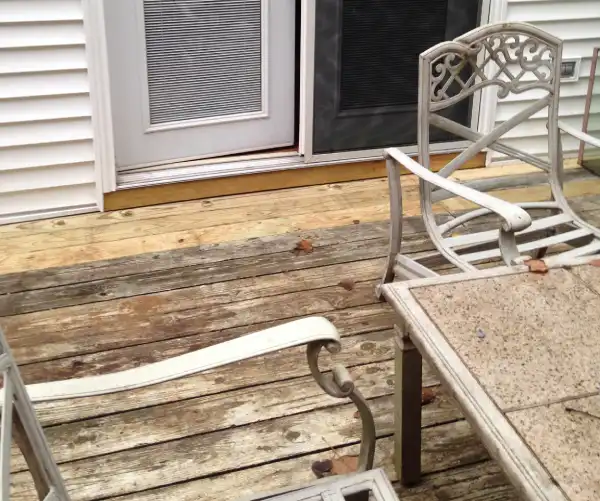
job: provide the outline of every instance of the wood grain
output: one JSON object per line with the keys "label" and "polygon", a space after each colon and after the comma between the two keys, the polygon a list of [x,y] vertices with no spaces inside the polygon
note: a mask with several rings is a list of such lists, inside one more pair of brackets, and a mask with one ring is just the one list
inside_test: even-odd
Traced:
{"label": "wood grain", "polygon": [[[15,347],[24,378],[30,382],[111,372],[167,358],[305,315],[323,314],[333,321],[342,334],[343,352],[323,361],[326,368],[333,362],[347,364],[361,389],[373,402],[379,437],[376,462],[392,475],[392,326],[395,318],[388,305],[375,300],[374,285],[379,273],[387,236],[387,222],[363,221],[341,227],[302,229],[292,234],[267,234],[252,240],[210,243],[205,245],[78,264],[66,268],[40,269],[0,277],[0,291],[14,293],[0,297],[4,314],[17,314],[0,322],[9,325],[10,344]],[[311,462],[338,454],[355,452],[359,431],[354,407],[325,396],[310,379],[303,349],[297,348],[154,387],[112,395],[35,405],[75,500],[118,499],[125,501],[232,499],[253,492],[312,481]],[[437,398],[423,409],[423,484],[411,489],[397,488],[404,499],[412,501],[455,500],[516,501],[515,495],[447,395],[436,387]],[[430,251],[419,219],[406,221],[408,251],[421,253]],[[600,196],[579,198],[573,204],[589,218],[600,218]],[[14,499],[28,500],[34,489],[26,472],[18,472],[14,484]],[[213,209],[226,219],[229,209],[248,207],[249,200],[239,197]],[[314,250],[312,254],[296,254],[292,250],[300,238],[312,238]],[[438,385],[437,375],[424,365],[424,385]],[[353,186],[344,204],[351,205],[354,194],[361,198],[365,191]],[[338,283],[348,277],[356,284],[348,291]],[[14,456],[13,467],[24,469],[22,457]],[[175,215],[169,211],[147,221]],[[309,207],[298,200],[297,211]],[[40,236],[50,228],[37,226]],[[99,233],[109,235],[108,227]]]}
{"label": "wood grain", "polygon": [[[155,252],[285,233],[301,230],[309,231],[321,228],[348,225],[356,221],[380,221],[388,219],[387,192],[384,178],[335,184],[187,202],[176,204],[60,219],[45,222],[23,223],[0,228],[0,235],[6,235],[4,253],[0,253],[0,272],[20,271],[55,267],[151,252]],[[418,215],[420,211],[416,177],[402,176],[405,216]],[[482,179],[489,179],[488,172],[496,172],[498,178],[507,178],[516,173],[530,171],[524,167],[511,168],[476,169]],[[448,212],[448,205],[436,204],[435,210],[442,214]],[[465,171],[457,174],[467,180],[473,179]],[[313,207],[319,207],[320,211],[316,214]],[[451,211],[460,210],[452,205]],[[600,179],[591,183],[600,184]]]}
{"label": "wood grain", "polygon": [[[276,320],[284,321],[299,316],[314,315],[376,302],[374,294],[375,281],[360,281],[367,273],[372,276],[375,263],[364,262],[363,275],[356,275],[357,283],[354,289],[349,291],[338,285],[339,277],[323,277],[321,287],[308,293],[303,288],[295,292],[277,294],[274,289],[269,297],[259,297],[258,291],[252,299],[242,300],[231,303],[221,302],[216,298],[204,305],[195,293],[186,289],[158,294],[26,314],[4,318],[1,322],[18,363],[27,363],[78,354],[92,353],[103,350],[212,331]],[[232,294],[236,294],[236,283],[230,283]],[[39,343],[39,332],[44,332],[44,343]],[[243,298],[243,290],[239,288],[239,294]],[[253,285],[249,284],[249,289],[255,289]]]}
{"label": "wood grain", "polygon": [[[311,426],[307,429],[304,414],[293,415],[270,421],[263,421],[243,427],[219,431],[115,453],[107,456],[97,456],[61,465],[61,472],[75,500],[89,500],[125,494],[161,486],[164,482],[177,483],[234,469],[245,468],[267,462],[354,443],[359,435],[359,422],[354,417],[355,408],[351,404],[312,411]],[[424,463],[430,466],[430,470],[438,471],[447,467],[482,460],[488,456],[473,434],[468,424],[462,420],[423,429]],[[379,437],[390,434],[393,418],[391,396],[371,400]],[[31,491],[26,472],[13,475],[13,499],[24,500]],[[448,413],[446,419],[453,419]]]}

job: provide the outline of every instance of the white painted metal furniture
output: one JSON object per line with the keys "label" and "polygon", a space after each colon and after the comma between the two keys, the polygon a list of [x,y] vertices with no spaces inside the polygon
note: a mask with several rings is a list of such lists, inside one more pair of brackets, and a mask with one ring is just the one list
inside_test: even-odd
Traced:
{"label": "white painted metal furniture", "polygon": [[580,258],[569,266],[553,268],[546,274],[532,273],[523,265],[412,280],[383,285],[382,292],[401,319],[397,327],[396,398],[395,406],[396,468],[402,481],[408,484],[418,482],[420,473],[421,391],[421,355],[429,362],[459,404],[471,425],[524,499],[539,501],[597,501],[600,491],[600,351],[600,260],[596,266],[585,264],[591,258]]}
{"label": "white painted metal furniture", "polygon": [[398,501],[398,498],[389,480],[381,468],[352,475],[346,475],[322,479],[308,486],[298,488],[241,500],[242,501],[367,501]]}
{"label": "white painted metal furniture", "polygon": [[323,348],[334,354],[341,349],[339,333],[327,319],[320,317],[309,317],[237,338],[217,345],[148,365],[111,374],[29,385],[25,386],[4,335],[0,329],[0,369],[4,386],[1,391],[2,415],[0,438],[0,501],[10,501],[10,462],[12,437],[23,454],[33,478],[39,499],[46,501],[69,501],[70,497],[45,439],[43,430],[36,416],[32,403],[113,393],[151,385],[202,372],[217,367],[300,345],[306,345],[308,362],[312,375],[323,390],[335,398],[348,398],[357,406],[362,425],[362,435],[358,471],[363,472],[372,469],[375,441],[375,427],[372,414],[364,398],[356,388],[347,370],[342,365],[335,365],[330,373],[322,373],[319,368],[318,357]]}
{"label": "white painted metal furniture", "polygon": [[[390,250],[382,283],[437,275],[420,260],[415,260],[401,254],[402,230],[402,196],[400,182],[400,173],[402,166],[419,177],[422,214],[426,230],[437,249],[437,254],[462,271],[474,271],[478,263],[500,258],[507,264],[522,262],[526,257],[542,257],[548,248],[556,244],[572,243],[578,246],[548,259],[549,263],[600,252],[600,230],[586,223],[573,212],[564,195],[562,187],[563,165],[561,146],[561,130],[581,138],[581,133],[559,122],[558,113],[562,41],[532,25],[521,23],[500,23],[480,27],[454,40],[438,44],[420,55],[419,126],[419,163],[396,148],[386,149],[391,211]],[[458,168],[486,148],[535,166],[547,174],[552,196],[551,201],[512,204],[447,178]],[[531,91],[540,96],[535,102],[485,135],[445,117],[455,105],[477,95],[487,88],[496,89],[499,97]],[[541,159],[503,143],[501,137],[518,125],[545,109],[548,115],[548,160]],[[430,170],[430,126],[438,127],[473,143],[436,174]],[[460,197],[480,207],[448,221],[438,222],[434,214],[433,204],[451,197]],[[500,229],[453,235],[467,223],[489,214],[498,215]],[[532,217],[541,209],[546,210],[541,218]]]}

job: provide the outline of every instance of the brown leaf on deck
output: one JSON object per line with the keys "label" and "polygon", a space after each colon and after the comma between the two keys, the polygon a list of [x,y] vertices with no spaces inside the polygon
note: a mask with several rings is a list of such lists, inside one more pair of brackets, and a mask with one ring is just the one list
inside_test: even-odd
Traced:
{"label": "brown leaf on deck", "polygon": [[431,388],[423,388],[422,390],[421,405],[427,405],[434,401],[436,396],[434,390]]}
{"label": "brown leaf on deck", "polygon": [[313,246],[311,241],[310,240],[302,239],[296,245],[294,250],[298,253],[312,253],[313,251]]}
{"label": "brown leaf on deck", "polygon": [[548,268],[546,264],[543,260],[538,260],[532,259],[524,262],[524,264],[528,267],[530,272],[535,273],[543,274],[547,273],[549,269]]}
{"label": "brown leaf on deck", "polygon": [[316,461],[312,463],[311,468],[313,472],[317,478],[322,478],[326,476],[331,475],[331,471],[333,467],[332,461],[328,459],[323,461]]}
{"label": "brown leaf on deck", "polygon": [[339,285],[346,290],[349,291],[353,290],[355,286],[355,282],[351,278],[347,278],[340,281],[338,284]]}
{"label": "brown leaf on deck", "polygon": [[348,455],[344,456],[337,457],[331,460],[332,466],[331,471],[330,469],[332,475],[343,475],[357,472],[359,459],[358,456],[353,456]]}

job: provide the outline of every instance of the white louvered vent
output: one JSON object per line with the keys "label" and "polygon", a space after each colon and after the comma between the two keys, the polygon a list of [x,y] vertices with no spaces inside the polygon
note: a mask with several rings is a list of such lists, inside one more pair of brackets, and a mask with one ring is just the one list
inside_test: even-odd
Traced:
{"label": "white louvered vent", "polygon": [[258,112],[262,110],[261,45],[261,0],[144,0],[144,12],[149,95],[150,123],[155,125],[181,121],[226,117],[243,113]]}

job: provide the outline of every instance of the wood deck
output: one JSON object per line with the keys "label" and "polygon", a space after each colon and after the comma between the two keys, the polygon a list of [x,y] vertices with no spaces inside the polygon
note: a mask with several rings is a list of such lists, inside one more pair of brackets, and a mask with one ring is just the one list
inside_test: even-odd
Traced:
{"label": "wood deck", "polygon": [[[376,300],[373,289],[381,272],[387,245],[387,206],[385,181],[366,181],[232,197],[120,212],[1,227],[0,320],[28,383],[111,372],[157,361],[305,315],[324,315],[334,322],[343,336],[343,352],[333,359],[346,365],[375,412],[378,435],[376,462],[395,478],[392,467],[393,318],[389,306]],[[360,430],[354,407],[326,396],[311,379],[302,349],[294,349],[187,378],[128,393],[37,405],[50,444],[74,500],[166,501],[233,500],[248,494],[312,481],[311,462],[356,451]],[[398,487],[401,498],[413,501],[505,501],[518,499],[433,373],[426,367],[423,384],[434,389],[436,398],[423,408],[423,484],[411,489]],[[600,179],[576,175],[567,186],[575,208],[587,219],[600,225]],[[32,499],[32,486],[21,457],[14,455],[14,500]],[[431,249],[418,218],[408,218],[406,251],[421,252]],[[507,199],[528,193],[534,199],[547,193],[542,187],[518,185],[501,193]],[[414,180],[407,178],[407,213],[415,216]],[[449,217],[465,207],[448,199],[438,209]],[[315,248],[310,254],[293,250],[300,239],[309,239]],[[490,169],[478,174],[488,178]]]}

